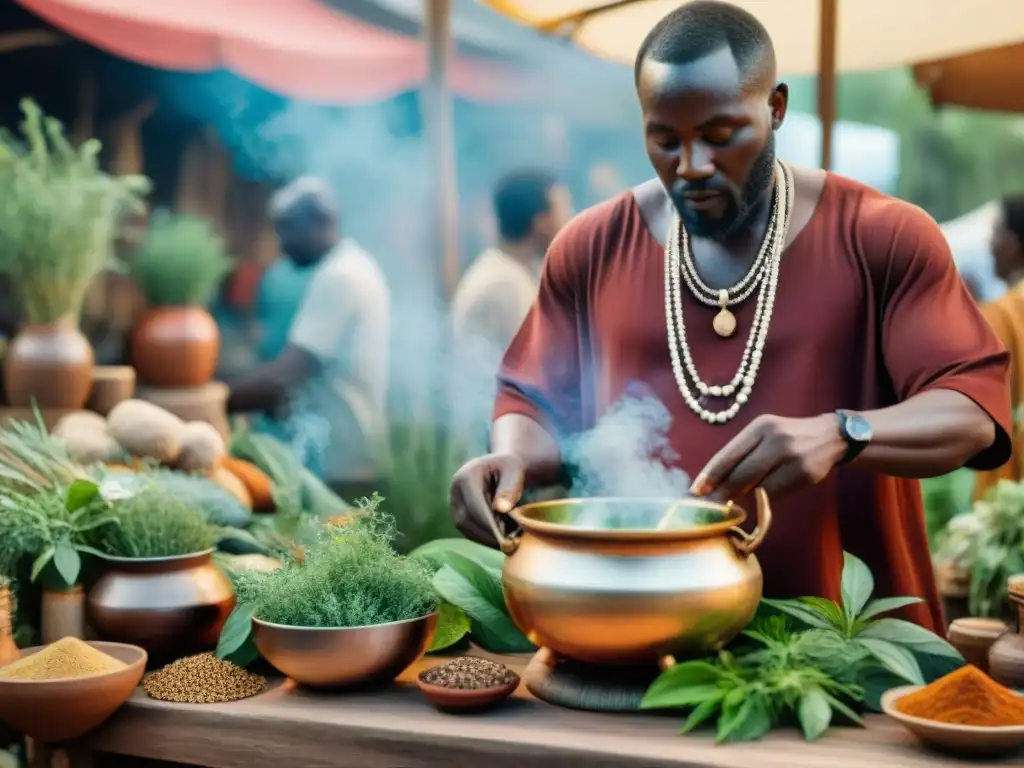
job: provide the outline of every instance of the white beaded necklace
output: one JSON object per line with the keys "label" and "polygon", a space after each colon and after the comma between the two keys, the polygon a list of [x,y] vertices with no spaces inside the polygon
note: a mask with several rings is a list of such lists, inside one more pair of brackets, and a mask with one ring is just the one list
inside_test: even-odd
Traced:
{"label": "white beaded necklace", "polygon": [[[761,250],[768,255],[760,270],[762,274],[755,282],[760,288],[749,336],[735,376],[726,385],[709,385],[700,378],[687,341],[682,306],[680,276],[682,269],[680,249],[688,247],[688,236],[677,215],[673,218],[665,249],[665,299],[668,342],[673,371],[680,393],[690,409],[707,422],[720,424],[731,420],[748,400],[756,380],[775,302],[779,265],[787,236],[792,205],[792,178],[789,170],[776,159],[775,170],[776,199]],[[726,408],[716,411],[704,408],[699,399],[709,396],[733,399]]]}

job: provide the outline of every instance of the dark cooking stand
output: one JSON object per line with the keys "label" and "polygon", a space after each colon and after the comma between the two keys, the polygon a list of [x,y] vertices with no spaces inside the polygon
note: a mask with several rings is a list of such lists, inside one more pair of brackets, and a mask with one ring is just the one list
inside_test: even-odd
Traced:
{"label": "dark cooking stand", "polygon": [[618,666],[590,664],[557,658],[552,651],[542,648],[533,657],[524,671],[523,678],[529,691],[537,698],[557,706],[580,710],[610,712],[631,712],[639,710],[644,693],[660,673],[658,666],[653,664]]}

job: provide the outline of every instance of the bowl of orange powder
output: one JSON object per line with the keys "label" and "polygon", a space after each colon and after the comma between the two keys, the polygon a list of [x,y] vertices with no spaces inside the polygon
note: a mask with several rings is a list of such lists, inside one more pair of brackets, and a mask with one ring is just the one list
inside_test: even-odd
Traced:
{"label": "bowl of orange powder", "polygon": [[148,654],[137,646],[106,642],[86,642],[73,638],[65,638],[47,646],[25,649],[20,658],[0,666],[0,721],[41,743],[60,742],[81,736],[102,723],[126,701],[137,687],[144,673]]}
{"label": "bowl of orange powder", "polygon": [[1024,747],[1024,696],[1000,685],[975,666],[967,665],[926,686],[906,686],[892,689],[883,694],[881,702],[883,711],[901,724],[924,743],[937,749],[967,755],[989,755],[1013,752]]}

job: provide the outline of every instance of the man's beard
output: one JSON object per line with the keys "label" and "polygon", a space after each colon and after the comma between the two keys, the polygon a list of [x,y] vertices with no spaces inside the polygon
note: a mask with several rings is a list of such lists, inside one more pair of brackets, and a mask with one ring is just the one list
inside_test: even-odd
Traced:
{"label": "man's beard", "polygon": [[[775,158],[774,133],[756,160],[743,188],[738,195],[719,175],[705,182],[689,183],[678,180],[670,192],[670,196],[688,233],[694,237],[724,240],[742,230],[756,213],[765,193],[773,187]],[[706,212],[694,210],[685,194],[699,191],[718,192],[728,201],[725,212],[720,217],[711,217]]]}

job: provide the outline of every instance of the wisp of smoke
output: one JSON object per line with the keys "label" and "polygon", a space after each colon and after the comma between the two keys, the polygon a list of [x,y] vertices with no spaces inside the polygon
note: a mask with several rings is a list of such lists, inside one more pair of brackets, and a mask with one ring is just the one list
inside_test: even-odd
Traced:
{"label": "wisp of smoke", "polygon": [[679,457],[669,444],[668,433],[672,417],[665,406],[654,396],[624,397],[600,419],[594,428],[571,439],[563,448],[563,454],[576,470],[573,485],[573,496],[636,498],[680,498],[688,495],[691,480],[684,471],[671,465]]}

